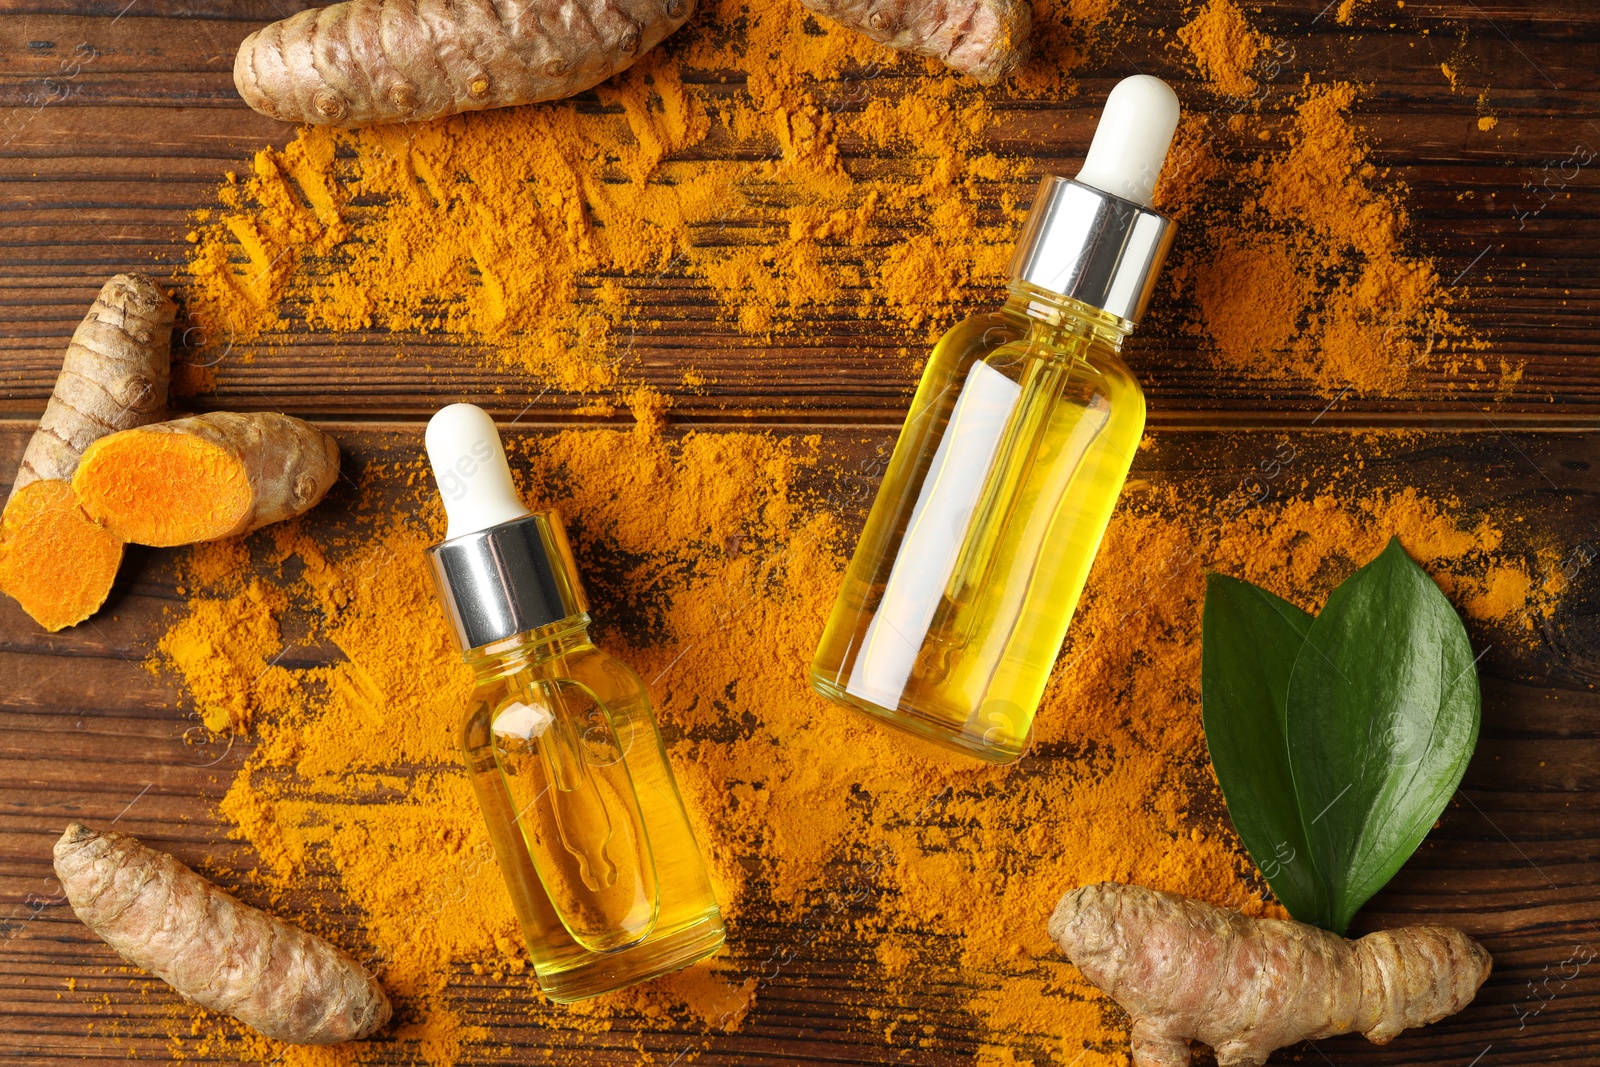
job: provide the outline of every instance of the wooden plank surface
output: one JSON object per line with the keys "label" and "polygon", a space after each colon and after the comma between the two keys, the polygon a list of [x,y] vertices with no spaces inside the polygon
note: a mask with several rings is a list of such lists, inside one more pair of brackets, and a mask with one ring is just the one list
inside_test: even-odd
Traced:
{"label": "wooden plank surface", "polygon": [[[1407,399],[1346,398],[1321,417],[1325,397],[1231,380],[1157,310],[1130,352],[1150,395],[1155,447],[1139,454],[1137,477],[1224,497],[1261,449],[1257,425],[1283,428],[1308,456],[1335,458],[1354,440],[1332,426],[1452,426],[1386,450],[1382,472],[1472,508],[1514,507],[1563,547],[1600,546],[1600,432],[1567,432],[1599,426],[1600,167],[1583,170],[1562,200],[1525,219],[1530,185],[1577,144],[1600,145],[1600,9],[1583,0],[1368,4],[1351,27],[1337,25],[1319,0],[1262,4],[1262,28],[1293,35],[1306,65],[1366,83],[1360,119],[1372,132],[1376,161],[1409,186],[1415,251],[1437,258],[1445,278],[1466,270],[1460,314],[1527,370],[1510,395],[1492,406],[1438,378]],[[171,272],[182,262],[189,212],[210,202],[221,176],[293,131],[245,110],[230,89],[233,48],[251,28],[305,5],[297,0],[0,0],[0,416],[0,470],[7,476],[54,379],[64,343],[104,276],[133,264]],[[158,983],[125,974],[61,903],[48,870],[49,845],[71,814],[111,820],[197,861],[224,833],[213,808],[243,753],[186,745],[192,724],[171,684],[139,667],[179,602],[169,556],[134,552],[102,624],[44,637],[6,600],[0,612],[0,1055],[31,1064],[86,1059],[165,1061],[173,996]],[[1478,1000],[1458,1017],[1382,1049],[1350,1037],[1295,1050],[1281,1062],[1352,1064],[1600,1065],[1600,909],[1600,567],[1588,567],[1532,647],[1494,647],[1484,661],[1485,737],[1461,792],[1427,846],[1361,919],[1372,927],[1435,916],[1484,939],[1497,968]],[[471,1061],[598,1064],[672,1061],[691,1037],[703,1065],[908,1064],[926,1067],[971,1063],[984,1035],[960,1006],[969,981],[953,963],[927,966],[912,997],[887,993],[842,913],[822,916],[832,935],[800,949],[794,965],[762,988],[754,1013],[738,1034],[709,1036],[663,1023],[611,1034],[563,1032],[564,1016],[495,998],[492,980],[461,971],[450,993],[496,1035]],[[892,439],[918,363],[895,332],[843,316],[819,320],[815,336],[768,345],[738,335],[690,278],[666,276],[648,313],[664,324],[637,345],[633,376],[676,394],[675,421],[819,429],[841,462]],[[329,420],[355,463],[416,450],[417,418],[447,400],[474,399],[515,414],[527,384],[485,368],[475,353],[427,337],[296,333],[252,363],[229,368],[209,405],[286,410]],[[1138,68],[1194,85],[1162,38],[1183,21],[1183,4],[1146,2],[1129,5],[1141,33],[1106,68],[1083,71],[1084,93],[1046,108],[996,92],[992,144],[1045,170],[1070,170],[1085,148],[1096,102],[1115,79]],[[1458,58],[1491,82],[1500,138],[1475,138],[1473,96],[1450,91],[1437,66]],[[746,920],[733,934],[733,964],[747,968],[796,942],[792,927]],[[886,1040],[875,1013],[919,1011],[927,1031],[916,1039]],[[523,424],[570,422],[576,398],[546,396]],[[681,389],[687,365],[716,381],[704,392]],[[69,977],[87,997],[59,998]],[[327,914],[360,921],[331,898]],[[234,1062],[225,1049],[199,1061]],[[417,358],[396,364],[397,344]]]}
{"label": "wooden plank surface", "polygon": [[[1486,943],[1496,968],[1478,999],[1461,1015],[1383,1048],[1345,1037],[1298,1050],[1299,1062],[1396,1065],[1482,1062],[1495,1067],[1537,1063],[1593,1064],[1600,999],[1600,591],[1600,433],[1464,433],[1411,435],[1373,447],[1338,431],[1303,430],[1285,435],[1243,431],[1166,434],[1139,455],[1133,476],[1143,484],[1223,499],[1276,441],[1287,440],[1308,473],[1348,469],[1352,456],[1370,459],[1359,485],[1410,485],[1435,498],[1458,495],[1462,514],[1523,515],[1540,542],[1595,555],[1534,642],[1507,642],[1491,627],[1472,624],[1473,644],[1483,650],[1484,736],[1461,789],[1423,849],[1357,919],[1362,930],[1430,920],[1456,924]],[[115,971],[115,956],[74,920],[49,875],[49,847],[67,818],[111,821],[195,861],[215,852],[225,831],[212,808],[245,756],[245,747],[186,745],[196,723],[169,682],[139,666],[181,602],[171,553],[147,553],[132,561],[99,624],[43,636],[9,600],[0,604],[0,668],[11,682],[0,706],[0,1050],[41,1064],[81,1056],[156,1062],[166,1057],[174,997],[161,984]],[[495,998],[496,984],[463,970],[451,980],[450,997],[496,1038],[470,1050],[466,1062],[524,1062],[531,1049],[558,1066],[639,1062],[631,1041],[666,1061],[691,1041],[701,1064],[776,1067],[798,1063],[952,1065],[970,1062],[986,1035],[961,1006],[973,980],[954,960],[922,964],[915,983],[884,981],[870,945],[850,936],[850,912],[820,911],[825,936],[813,939],[750,908],[732,931],[730,961],[736,973],[757,974],[774,951],[796,953],[792,965],[760,988],[751,1018],[733,1035],[656,1023],[601,1036],[569,1030],[561,1011]],[[420,429],[385,431],[336,426],[350,469],[411,458],[420,450]],[[841,498],[827,487],[891,436],[838,429],[824,431],[821,497]],[[919,1012],[915,1039],[885,1040],[882,1016]],[[583,559],[594,588],[627,588],[603,559]],[[360,916],[335,896],[322,901],[324,912],[360,930]],[[17,456],[26,435],[0,432],[0,460]],[[337,652],[295,649],[296,666],[330,662]],[[1287,497],[1322,492],[1324,475],[1315,473]],[[375,1048],[375,1062],[404,1062],[400,1049]],[[54,999],[69,978],[86,994]],[[626,611],[626,604],[599,603],[598,615]],[[1022,1052],[1040,1039],[1017,1034]]]}
{"label": "wooden plank surface", "polygon": [[[1494,358],[1527,363],[1522,377],[1496,409],[1504,419],[1592,419],[1600,402],[1600,365],[1591,353],[1600,283],[1600,167],[1584,168],[1539,212],[1532,191],[1577,146],[1600,143],[1600,13],[1582,0],[1530,4],[1424,3],[1366,5],[1352,27],[1316,15],[1325,4],[1307,0],[1264,4],[1257,22],[1294,42],[1297,69],[1353,79],[1368,86],[1357,115],[1374,140],[1374,161],[1410,188],[1414,251],[1436,258],[1442,278],[1462,275],[1460,318],[1494,343]],[[53,381],[62,345],[103,277],[132,263],[172,271],[182,264],[188,212],[208,203],[225,170],[238,170],[262,144],[284,144],[292,130],[244,109],[230,87],[232,48],[258,22],[304,4],[230,0],[203,12],[182,4],[74,4],[3,0],[0,11],[0,356],[4,357],[0,412],[23,416],[39,411]],[[848,313],[823,313],[810,333],[767,342],[741,335],[695,281],[669,271],[650,293],[639,319],[659,322],[630,353],[629,373],[676,396],[680,418],[770,417],[892,421],[913,385],[922,343]],[[279,338],[252,363],[229,365],[210,404],[342,415],[424,414],[443,399],[472,398],[513,411],[522,405],[474,353],[435,338],[371,333],[338,338],[303,332]],[[1098,103],[1113,80],[1136,69],[1168,76],[1188,98],[1205,98],[1168,42],[1183,19],[1182,4],[1131,3],[1136,26],[1108,66],[1081,71],[1083,92],[1050,106],[995,91],[992,148],[1025,159],[1036,172],[1074,170],[1086,145]],[[1326,401],[1300,386],[1266,387],[1220,371],[1160,303],[1130,348],[1159,426],[1206,410],[1244,418],[1259,410],[1265,387],[1279,410],[1319,410]],[[1422,410],[1466,421],[1484,402],[1440,373],[1404,400],[1348,397],[1329,418],[1402,419]],[[1474,94],[1453,91],[1439,71],[1446,59],[1491,84],[1497,136],[1478,135]],[[714,382],[709,389],[685,391],[681,372],[693,365]],[[578,399],[546,396],[548,408],[573,407]],[[397,347],[415,357],[396,363]]]}

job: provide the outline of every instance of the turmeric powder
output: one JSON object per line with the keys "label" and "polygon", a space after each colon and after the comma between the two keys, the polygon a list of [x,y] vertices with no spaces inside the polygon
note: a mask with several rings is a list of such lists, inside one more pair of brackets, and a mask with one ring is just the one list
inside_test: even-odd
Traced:
{"label": "turmeric powder", "polygon": [[[273,346],[293,322],[328,331],[389,330],[403,359],[429,334],[464,339],[557,393],[586,394],[628,387],[646,337],[693,313],[661,307],[664,285],[715,305],[726,329],[754,343],[804,339],[819,318],[859,318],[878,347],[909,357],[1000,286],[1031,186],[1047,161],[994,151],[1012,118],[971,85],[775,0],[722,0],[631,68],[597,88],[601,108],[565,102],[464,116],[411,129],[305,130],[282,151],[266,149],[197,216],[187,273],[189,312],[216,355]],[[1403,186],[1375,170],[1357,114],[1361,92],[1346,82],[1292,75],[1294,42],[1269,41],[1234,0],[1206,0],[1176,37],[1219,102],[1196,99],[1157,203],[1184,218],[1183,252],[1171,273],[1180,303],[1154,320],[1188,319],[1221,370],[1334,395],[1347,386],[1374,396],[1400,395],[1439,373],[1473,386],[1464,354],[1482,343],[1451,313],[1456,294],[1410,243]],[[1071,94],[1073,68],[1119,45],[1130,23],[1110,0],[1058,0],[1035,7],[1037,57],[1011,80],[1017,108]],[[1294,104],[1289,145],[1265,99]]]}
{"label": "turmeric powder", "polygon": [[[1260,82],[1271,74],[1286,82],[1281,61],[1263,70],[1272,50],[1232,0],[1209,0],[1178,33],[1181,42],[1224,100],[1212,113],[1196,112],[1181,132],[1174,156],[1188,165],[1173,168],[1157,198],[1182,215],[1198,214],[1200,239],[1172,273],[1178,288],[1195,302],[1195,331],[1207,336],[1217,368],[1280,384],[1307,382],[1329,398],[1348,388],[1373,397],[1415,393],[1430,372],[1455,379],[1466,366],[1464,354],[1486,344],[1452,314],[1457,297],[1428,259],[1408,250],[1404,185],[1372,165],[1365,135],[1352,115],[1361,93],[1349,83],[1335,81],[1303,87]],[[1287,149],[1262,153],[1240,166],[1228,166],[1208,145],[1214,138],[1256,135],[1274,140],[1260,103],[1274,93],[1292,95],[1295,111]],[[1208,207],[1243,200],[1243,213]],[[1479,384],[1467,379],[1455,386],[1471,388]]]}
{"label": "turmeric powder", "polygon": [[[561,103],[460,117],[412,129],[304,130],[284,149],[259,152],[247,174],[219,189],[218,203],[197,216],[188,270],[190,313],[217,353],[271,344],[292,320],[331,332],[381,328],[410,339],[437,332],[468,339],[562,391],[584,393],[613,388],[647,327],[638,314],[664,283],[685,274],[744,332],[759,339],[791,331],[815,314],[840,313],[910,331],[908,339],[937,336],[951,313],[945,301],[979,295],[1002,279],[1032,168],[983,147],[991,106],[971,83],[935,74],[932,64],[891,52],[792,4],[723,0],[626,72],[597,88],[601,109]],[[1060,55],[1105,17],[1088,11],[1068,24],[1066,8],[1042,15],[1058,45],[1027,81],[1034,96],[1060,92]],[[903,172],[882,172],[847,160],[840,145],[853,142],[867,151],[893,151],[909,164]],[[732,91],[718,89],[727,71],[738,71],[744,83]]]}
{"label": "turmeric powder", "polygon": [[1235,98],[1246,98],[1256,91],[1258,83],[1251,73],[1266,45],[1264,38],[1252,28],[1240,8],[1229,0],[1208,0],[1178,32],[1179,41],[1221,94]]}
{"label": "turmeric powder", "polygon": [[[1517,542],[1493,519],[1410,489],[1372,489],[1359,464],[1391,447],[1383,435],[1354,444],[1348,473],[1324,472],[1323,488],[1237,509],[1186,488],[1135,483],[1107,534],[1101,559],[1038,718],[1035,746],[1015,772],[997,771],[863,724],[808,692],[804,668],[839,582],[850,514],[862,507],[856,447],[843,437],[574,430],[509,439],[524,500],[584,517],[572,535],[609,648],[636,664],[653,693],[680,783],[730,926],[730,955],[718,964],[559,1013],[538,1007],[512,916],[451,737],[469,683],[431,596],[423,551],[444,532],[415,439],[400,439],[364,467],[356,511],[273,528],[255,539],[259,564],[222,545],[195,549],[184,571],[192,600],[153,665],[175,673],[202,708],[219,658],[247,679],[279,655],[272,618],[311,618],[322,665],[288,667],[284,656],[249,689],[248,722],[255,744],[220,808],[268,885],[286,894],[323,879],[360,918],[360,958],[374,965],[407,1022],[382,1039],[408,1054],[453,1063],[493,1036],[469,1017],[452,968],[474,966],[548,1026],[551,1041],[698,1012],[699,1026],[735,1026],[762,993],[765,953],[745,932],[754,917],[796,924],[806,938],[865,945],[861,986],[907,992],[959,977],[990,1061],[1053,1052],[1099,1064],[1127,1046],[1096,993],[1055,953],[1043,927],[1063,884],[1129,880],[1260,915],[1277,915],[1227,825],[1201,746],[1197,685],[1203,568],[1238,574],[1311,606],[1394,531],[1471,616],[1488,625],[1518,627],[1542,595]],[[895,1034],[914,1024],[911,1014],[888,1009],[880,1024]],[[203,639],[216,651],[203,658],[177,652]],[[1513,605],[1517,577],[1529,599]]]}
{"label": "turmeric powder", "polygon": [[[158,650],[185,678],[190,696],[205,728],[213,734],[247,734],[259,707],[281,708],[300,684],[296,676],[275,664],[285,649],[279,619],[288,606],[288,597],[275,586],[252,580],[241,591],[227,598],[194,600],[185,616],[162,636]],[[250,564],[249,554],[229,554],[228,567],[214,581],[243,572]]]}

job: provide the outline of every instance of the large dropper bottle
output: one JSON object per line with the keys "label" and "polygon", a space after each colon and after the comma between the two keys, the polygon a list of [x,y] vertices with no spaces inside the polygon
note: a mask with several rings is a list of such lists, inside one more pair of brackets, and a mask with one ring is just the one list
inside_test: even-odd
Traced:
{"label": "large dropper bottle", "polygon": [[559,1002],[583,999],[686,966],[714,951],[724,939],[722,922],[641,681],[629,667],[598,649],[588,637],[588,606],[560,517],[555,511],[529,512],[517,495],[497,431],[485,411],[458,403],[439,411],[429,423],[425,444],[448,517],[447,539],[429,551],[439,595],[477,684],[461,722],[461,745],[496,855],[524,931],[542,991]]}
{"label": "large dropper bottle", "polygon": [[1086,160],[1076,179],[1046,177],[1041,183],[1012,260],[1010,298],[999,311],[972,316],[944,335],[928,362],[811,669],[812,684],[822,694],[905,730],[994,762],[1013,761],[1026,746],[1034,715],[1142,434],[1145,410],[1142,391],[1120,356],[1121,345],[1144,313],[1174,234],[1172,222],[1153,209],[1153,194],[1180,115],[1174,92],[1156,77],[1138,76],[1119,82],[1107,100]]}

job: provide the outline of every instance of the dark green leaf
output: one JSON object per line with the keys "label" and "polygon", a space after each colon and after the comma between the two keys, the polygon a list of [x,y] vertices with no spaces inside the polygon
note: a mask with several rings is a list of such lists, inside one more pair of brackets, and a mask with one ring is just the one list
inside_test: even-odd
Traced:
{"label": "dark green leaf", "polygon": [[1327,884],[1332,931],[1342,934],[1361,905],[1385,884],[1415,850],[1456,789],[1476,743],[1481,710],[1473,653],[1461,619],[1437,586],[1393,538],[1384,552],[1337,588],[1309,630],[1292,669],[1286,705],[1289,761],[1312,859]]}
{"label": "dark green leaf", "polygon": [[1313,864],[1297,804],[1286,739],[1286,698],[1291,669],[1314,618],[1294,605],[1250,583],[1215,574],[1208,574],[1202,633],[1202,712],[1207,745],[1234,825],[1247,850],[1284,906],[1300,921],[1323,925],[1329,921],[1327,894]]}

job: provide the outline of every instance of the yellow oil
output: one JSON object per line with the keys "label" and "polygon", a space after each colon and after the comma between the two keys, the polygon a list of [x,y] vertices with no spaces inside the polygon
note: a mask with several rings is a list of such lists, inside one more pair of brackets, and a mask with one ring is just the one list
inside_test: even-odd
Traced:
{"label": "yellow oil", "polygon": [[[1131,324],[1099,310],[1018,283],[1002,312],[971,318],[952,329],[934,348],[812,666],[813,686],[824,695],[932,740],[1000,764],[1016,759],[1025,748],[1035,713],[1144,429],[1144,394],[1118,352]],[[971,516],[951,526],[934,504],[952,499],[967,500]],[[969,399],[971,417],[957,407],[964,391],[998,398],[987,408]],[[941,453],[940,442],[958,426],[975,429]]]}
{"label": "yellow oil", "polygon": [[586,614],[468,652],[477,687],[460,726],[463,751],[499,864],[513,900],[541,989],[554,1000],[568,1003],[633,984],[689,965],[715,951],[725,939],[721,917],[642,684],[630,668],[596,648],[586,634]]}

